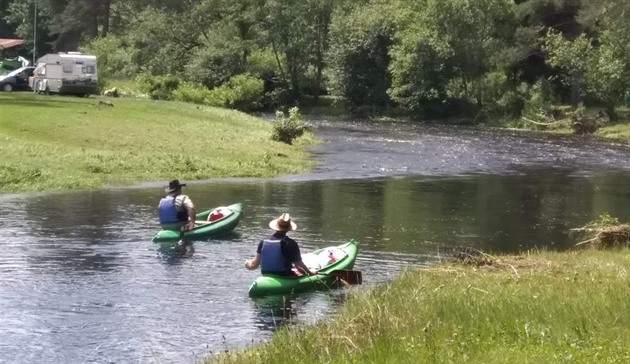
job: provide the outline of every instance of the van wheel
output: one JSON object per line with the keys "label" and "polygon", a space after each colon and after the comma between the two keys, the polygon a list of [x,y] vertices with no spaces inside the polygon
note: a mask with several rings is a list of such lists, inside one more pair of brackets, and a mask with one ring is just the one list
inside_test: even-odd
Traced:
{"label": "van wheel", "polygon": [[44,92],[46,95],[50,95],[50,90],[47,86]]}
{"label": "van wheel", "polygon": [[3,86],[3,90],[6,92],[12,92],[13,90],[13,85],[9,83],[8,83]]}

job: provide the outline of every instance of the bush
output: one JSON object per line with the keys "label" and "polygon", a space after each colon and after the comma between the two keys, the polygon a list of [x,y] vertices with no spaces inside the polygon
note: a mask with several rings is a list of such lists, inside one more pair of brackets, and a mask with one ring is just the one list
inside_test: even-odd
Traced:
{"label": "bush", "polygon": [[528,89],[528,97],[524,104],[523,111],[523,116],[536,121],[542,120],[547,122],[552,115],[552,101],[550,96],[550,92],[548,84],[544,82],[539,81]]}
{"label": "bush", "polygon": [[198,104],[206,104],[211,95],[211,91],[206,87],[204,85],[191,83],[192,82],[182,82],[177,89],[175,89],[172,93],[173,100],[177,101],[188,102]]}
{"label": "bush", "polygon": [[109,35],[105,37],[96,38],[80,49],[83,53],[96,55],[98,62],[98,75],[100,80],[110,79],[124,79],[131,78],[138,73],[138,67],[134,60],[136,52],[128,43],[124,37],[113,35]]}
{"label": "bush", "polygon": [[138,75],[138,83],[142,92],[147,93],[151,99],[158,100],[173,100],[173,92],[179,87],[180,81],[176,76],[169,75],[159,76],[152,76],[147,74]]}
{"label": "bush", "polygon": [[592,134],[603,125],[609,122],[605,113],[601,111],[594,115],[587,112],[583,105],[579,104],[581,105],[572,113],[571,118],[571,125],[573,130],[575,134],[581,135],[588,134]]}
{"label": "bush", "polygon": [[247,112],[258,109],[262,106],[260,102],[263,96],[263,82],[260,78],[250,74],[241,74],[233,77],[226,83],[210,91],[207,101],[210,105],[227,107]]}
{"label": "bush", "polygon": [[219,38],[215,38],[211,43],[192,52],[190,60],[184,68],[184,72],[186,79],[201,83],[210,89],[218,87],[228,81],[232,76],[244,72],[244,66],[242,60],[243,49],[237,43]]}
{"label": "bush", "polygon": [[527,99],[528,86],[523,83],[513,88],[509,88],[505,87],[505,89],[498,98],[484,104],[478,115],[476,117],[479,122],[487,123],[489,125],[504,125],[509,120],[519,120]]}
{"label": "bush", "polygon": [[305,132],[311,129],[301,121],[301,115],[297,107],[293,107],[289,111],[288,117],[283,111],[276,111],[276,121],[274,122],[273,129],[272,139],[278,141],[288,144],[292,144],[293,140],[303,135]]}
{"label": "bush", "polygon": [[262,107],[267,110],[272,110],[284,107],[284,106],[289,104],[290,97],[290,93],[288,89],[284,87],[280,86],[272,90],[265,93],[262,100]]}

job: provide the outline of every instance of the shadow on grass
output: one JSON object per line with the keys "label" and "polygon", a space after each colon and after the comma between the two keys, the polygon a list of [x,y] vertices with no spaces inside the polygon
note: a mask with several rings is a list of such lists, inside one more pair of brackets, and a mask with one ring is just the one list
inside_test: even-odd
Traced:
{"label": "shadow on grass", "polygon": [[81,98],[74,96],[47,96],[26,92],[20,93],[17,92],[13,93],[0,93],[0,105],[11,105],[27,107],[67,107],[73,105],[86,105],[92,102],[96,102],[96,99],[85,98]]}

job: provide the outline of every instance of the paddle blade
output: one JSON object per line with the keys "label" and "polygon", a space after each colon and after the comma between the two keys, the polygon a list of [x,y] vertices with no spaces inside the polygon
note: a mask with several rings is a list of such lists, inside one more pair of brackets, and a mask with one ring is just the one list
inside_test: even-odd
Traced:
{"label": "paddle blade", "polygon": [[358,271],[350,270],[335,270],[327,274],[349,284],[362,284],[362,272]]}

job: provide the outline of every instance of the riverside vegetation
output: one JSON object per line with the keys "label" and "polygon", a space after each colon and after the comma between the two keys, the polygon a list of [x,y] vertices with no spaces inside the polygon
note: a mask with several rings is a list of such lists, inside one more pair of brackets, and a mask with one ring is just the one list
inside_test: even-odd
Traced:
{"label": "riverside vegetation", "polygon": [[97,188],[108,185],[147,181],[168,180],[176,177],[187,180],[221,177],[269,177],[306,171],[315,164],[302,147],[318,142],[308,130],[291,145],[272,140],[274,129],[273,123],[236,111],[178,102],[158,102],[146,99],[119,98],[109,102],[99,98],[79,98],[37,95],[32,93],[1,93],[0,98],[0,153],[5,157],[0,164],[0,193],[30,191]]}
{"label": "riverside vegetation", "polygon": [[152,98],[195,102],[207,106],[220,106],[248,111],[261,109],[270,112],[298,104],[303,112],[306,103],[318,103],[324,95],[342,99],[347,112],[361,116],[404,115],[411,120],[524,127],[549,123],[558,105],[570,105],[574,111],[581,102],[588,110],[601,109],[606,116],[584,124],[589,115],[579,116],[578,132],[592,132],[596,124],[607,119],[613,124],[629,120],[618,113],[630,104],[630,53],[627,48],[630,38],[630,2],[615,0],[580,1],[576,0],[317,0],[297,1],[275,0],[203,0],[183,2],[179,0],[94,0],[87,7],[84,0],[44,1],[5,0],[0,7],[0,37],[25,39],[23,46],[1,51],[10,58],[20,55],[30,59],[34,46],[36,55],[77,49],[99,57],[99,80],[142,78]]}
{"label": "riverside vegetation", "polygon": [[344,306],[333,318],[309,327],[280,328],[269,342],[241,350],[219,353],[207,359],[203,363],[275,363],[298,362],[321,363],[592,363],[600,362],[619,363],[630,361],[630,290],[630,251],[628,247],[628,225],[614,222],[616,235],[605,234],[605,245],[600,240],[602,231],[611,231],[610,227],[591,223],[585,228],[594,235],[591,247],[607,246],[606,250],[582,249],[566,252],[535,251],[516,256],[493,257],[470,249],[459,250],[456,254],[447,254],[442,264],[426,269],[409,269],[391,282],[362,293],[352,293]]}

